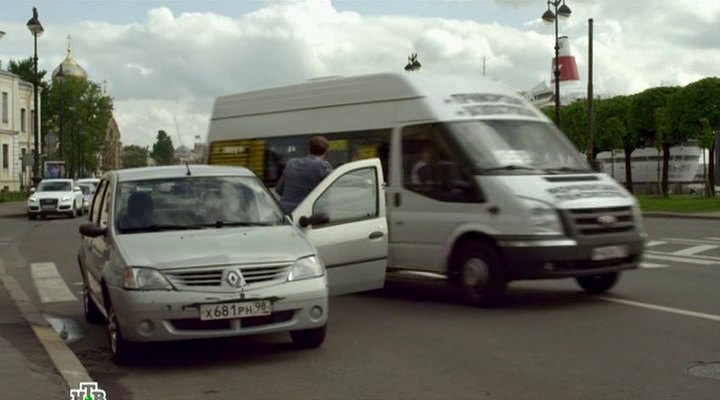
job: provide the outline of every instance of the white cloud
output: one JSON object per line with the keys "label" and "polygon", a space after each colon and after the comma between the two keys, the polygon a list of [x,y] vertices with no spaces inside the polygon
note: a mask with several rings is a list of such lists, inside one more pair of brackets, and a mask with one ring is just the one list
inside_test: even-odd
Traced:
{"label": "white cloud", "polygon": [[[258,3],[259,9],[243,15],[227,16],[210,13],[173,13],[168,7],[148,10],[144,21],[122,25],[98,21],[86,21],[75,25],[46,27],[46,33],[41,39],[41,68],[52,71],[64,56],[64,38],[69,32],[74,38],[74,56],[96,82],[107,80],[110,94],[115,98],[116,116],[125,144],[152,145],[158,129],[165,129],[176,140],[175,118],[184,144],[189,145],[195,135],[205,136],[213,99],[222,94],[296,82],[319,76],[357,74],[391,70],[401,72],[410,53],[417,52],[424,70],[481,73],[484,57],[489,74],[519,89],[529,89],[543,79],[549,80],[554,28],[539,21],[545,6],[534,1],[495,1],[495,7],[505,7],[508,13],[538,8],[537,18],[514,27],[475,22],[470,15],[464,20],[402,16],[365,16],[354,12],[338,11],[329,0]],[[567,0],[573,11],[571,18],[560,21],[560,33],[568,35],[583,79],[587,73],[587,18],[594,18],[595,88],[626,95],[665,83],[685,84],[702,77],[720,74],[720,2],[712,0],[607,1]],[[3,39],[0,56],[25,57],[28,33],[20,23],[2,26],[9,34]],[[7,41],[11,37],[24,37],[22,42]],[[407,2],[421,7],[429,2]]]}

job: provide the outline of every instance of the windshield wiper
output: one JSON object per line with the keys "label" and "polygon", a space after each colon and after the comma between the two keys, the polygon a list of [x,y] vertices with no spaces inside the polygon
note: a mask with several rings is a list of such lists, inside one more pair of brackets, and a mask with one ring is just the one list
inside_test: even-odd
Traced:
{"label": "windshield wiper", "polygon": [[262,222],[238,221],[223,220],[219,220],[214,223],[205,224],[202,226],[221,228],[225,226],[270,226],[272,223]]}
{"label": "windshield wiper", "polygon": [[524,170],[528,170],[533,171],[537,170],[537,168],[525,165],[513,164],[509,164],[503,166],[488,168],[481,168],[480,170],[483,172],[507,171]]}
{"label": "windshield wiper", "polygon": [[205,227],[201,225],[186,225],[164,224],[161,225],[156,224],[144,226],[119,228],[122,233],[130,233],[151,232],[179,230],[201,229]]}
{"label": "windshield wiper", "polygon": [[550,168],[543,168],[543,171],[547,173],[562,173],[569,172],[588,173],[593,172],[592,170],[585,168],[562,167],[552,167]]}

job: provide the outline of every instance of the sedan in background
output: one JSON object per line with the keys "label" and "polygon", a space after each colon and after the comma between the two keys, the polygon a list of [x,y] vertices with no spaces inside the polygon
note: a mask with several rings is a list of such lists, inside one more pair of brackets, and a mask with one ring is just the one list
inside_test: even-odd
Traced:
{"label": "sedan in background", "polygon": [[38,216],[42,218],[48,215],[65,215],[72,218],[83,214],[83,194],[80,187],[76,186],[73,180],[69,179],[45,179],[40,182],[38,186],[32,193],[28,199],[27,204],[27,214],[29,219],[34,219]]}

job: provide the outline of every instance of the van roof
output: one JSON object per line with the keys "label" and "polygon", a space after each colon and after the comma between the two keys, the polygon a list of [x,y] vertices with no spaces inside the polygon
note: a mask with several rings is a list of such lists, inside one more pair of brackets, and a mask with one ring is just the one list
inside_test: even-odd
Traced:
{"label": "van roof", "polygon": [[299,84],[258,90],[221,96],[217,98],[214,105],[212,119],[220,119],[272,113],[291,110],[302,110],[312,108],[399,100],[428,97],[447,96],[452,93],[466,93],[470,87],[474,90],[481,89],[488,93],[501,94],[519,97],[517,93],[502,83],[481,76],[463,75],[450,75],[426,73],[379,73],[366,75],[347,77],[330,77],[312,80]]}

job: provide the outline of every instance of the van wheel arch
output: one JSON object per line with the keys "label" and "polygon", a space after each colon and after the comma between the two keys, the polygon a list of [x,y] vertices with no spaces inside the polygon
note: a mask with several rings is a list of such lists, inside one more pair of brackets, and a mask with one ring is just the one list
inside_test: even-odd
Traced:
{"label": "van wheel arch", "polygon": [[507,281],[507,273],[505,260],[493,240],[484,235],[471,234],[460,238],[453,247],[453,251],[449,260],[448,273],[448,278],[458,286],[462,291],[464,299],[468,304],[483,307],[491,307],[496,305],[504,293]]}
{"label": "van wheel arch", "polygon": [[[447,257],[446,264],[446,273],[449,280],[453,283],[459,283],[461,270],[461,266],[457,264],[461,255],[461,250],[473,243],[482,242],[487,243],[497,248],[495,241],[489,236],[483,233],[477,232],[466,232],[456,239]],[[503,267],[505,263],[502,259]]]}

